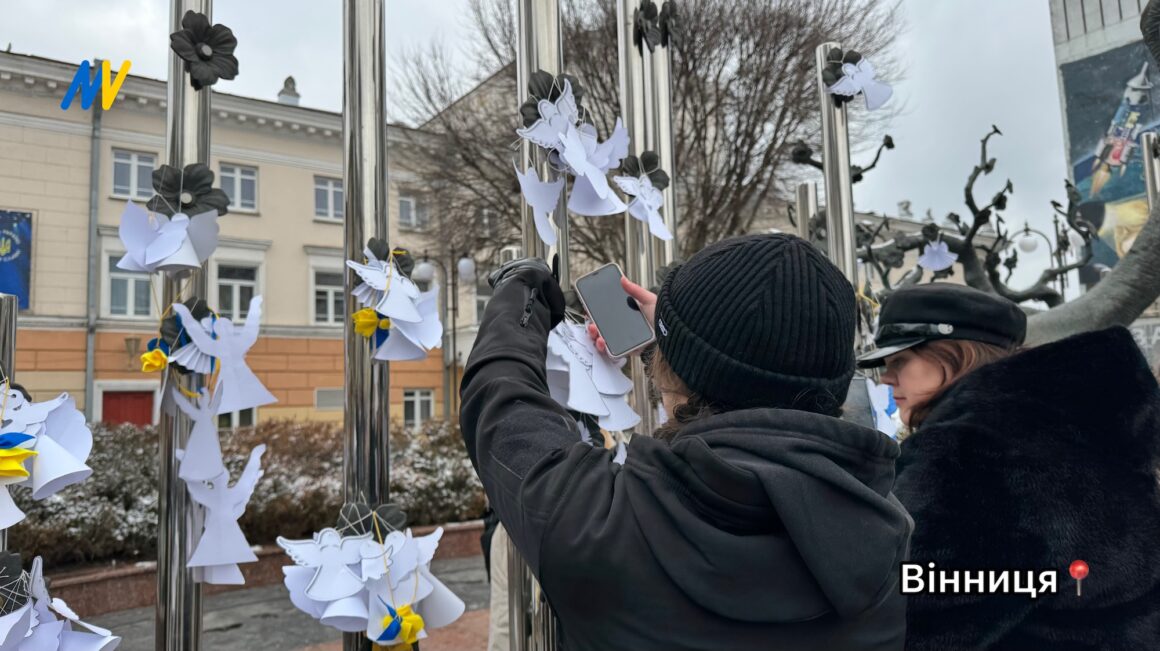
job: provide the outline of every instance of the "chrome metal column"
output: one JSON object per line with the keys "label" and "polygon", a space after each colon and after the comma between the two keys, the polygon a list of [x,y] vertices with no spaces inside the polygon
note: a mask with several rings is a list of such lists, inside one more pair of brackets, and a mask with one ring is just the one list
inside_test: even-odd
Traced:
{"label": "chrome metal column", "polygon": [[831,261],[857,286],[855,225],[850,172],[850,154],[846,105],[836,106],[821,75],[826,64],[828,51],[841,47],[839,43],[829,42],[816,47],[816,71],[821,114],[823,170],[825,180],[826,214],[826,250]]}
{"label": "chrome metal column", "polygon": [[[14,366],[17,323],[19,309],[18,296],[0,293],[0,375],[0,380],[7,380],[6,391],[10,391],[14,382],[15,370]],[[7,529],[0,529],[0,551],[7,550]]]}
{"label": "chrome metal column", "polygon": [[[344,185],[345,201],[344,249],[346,258],[361,260],[369,236],[388,238],[385,90],[384,0],[345,0],[343,4],[344,95],[343,110]],[[388,501],[389,481],[389,369],[387,362],[372,362],[371,341],[357,334],[350,319],[344,318],[345,409],[344,414],[344,499],[376,505]],[[364,633],[344,633],[342,646],[346,651],[369,650],[373,646]],[[356,304],[351,295],[358,280],[354,274],[346,273],[344,284],[347,306]]]}
{"label": "chrome metal column", "polygon": [[1141,135],[1141,146],[1144,165],[1146,188],[1149,212],[1154,208],[1160,188],[1160,162],[1155,153],[1157,144],[1160,137],[1154,132],[1147,132]]}
{"label": "chrome metal column", "polygon": [[[652,93],[655,142],[654,150],[658,153],[661,167],[670,175],[670,184],[663,192],[664,201],[662,213],[666,225],[674,237],[669,241],[654,239],[654,260],[658,269],[673,262],[679,253],[678,210],[676,187],[677,171],[675,159],[675,140],[673,128],[672,105],[672,44],[662,42],[652,54]],[[666,0],[665,5],[675,1]]]}
{"label": "chrome metal column", "polygon": [[810,241],[809,225],[811,219],[818,213],[817,184],[811,181],[799,184],[796,192],[797,234],[803,239]]}
{"label": "chrome metal column", "polygon": [[[156,651],[193,651],[199,649],[202,621],[200,571],[187,568],[186,564],[202,527],[203,509],[190,500],[184,483],[178,478],[178,467],[175,450],[185,448],[192,428],[192,421],[179,409],[161,409],[159,425],[159,509],[155,646]],[[166,156],[168,164],[180,170],[190,163],[210,163],[211,89],[193,89],[183,60],[170,49],[167,94]],[[164,275],[160,310],[191,296],[208,297],[207,269],[204,263],[202,268],[181,281]],[[181,21],[187,11],[201,13],[212,19],[212,0],[171,0],[170,33],[183,29]],[[204,384],[197,374],[182,375],[170,367],[166,372],[165,387],[179,387],[196,393]]]}

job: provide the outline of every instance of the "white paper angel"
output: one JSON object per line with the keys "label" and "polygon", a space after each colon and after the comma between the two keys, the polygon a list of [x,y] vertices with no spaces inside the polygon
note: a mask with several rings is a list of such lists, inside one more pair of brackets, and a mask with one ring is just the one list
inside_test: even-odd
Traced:
{"label": "white paper angel", "polygon": [[313,570],[313,574],[301,593],[306,597],[318,602],[331,602],[355,595],[364,588],[361,573],[362,556],[361,549],[364,542],[371,540],[372,533],[345,537],[333,528],[326,528],[314,534],[312,540],[291,540],[280,536],[276,541],[297,564]]}
{"label": "white paper angel", "polygon": [[922,253],[917,262],[923,269],[933,272],[943,271],[952,267],[958,259],[958,255],[950,251],[947,243],[940,239],[925,246]]}
{"label": "white paper angel", "polygon": [[627,394],[632,388],[632,383],[620,370],[625,360],[615,360],[596,350],[583,324],[561,323],[549,333],[546,366],[550,394],[557,402],[571,410],[595,416],[601,428],[611,431],[623,431],[639,423],[641,417],[627,404]]}
{"label": "white paper angel", "polygon": [[[428,629],[440,628],[453,622],[463,614],[466,605],[429,570],[443,532],[441,527],[426,536],[414,537],[411,531],[390,533],[381,545],[374,540],[364,546],[363,573],[367,580],[368,606],[367,637],[383,645],[407,643],[426,638]],[[414,639],[406,639],[401,631],[389,624],[384,627],[383,622],[408,618],[410,613],[420,616],[422,624],[413,634]]]}
{"label": "white paper angel", "polygon": [[647,224],[651,234],[663,240],[671,240],[673,236],[667,227],[660,213],[660,209],[663,205],[663,194],[661,190],[655,187],[646,173],[638,177],[624,176],[616,176],[613,180],[625,194],[633,197],[628,206],[628,211],[634,218]]}
{"label": "white paper angel", "polygon": [[562,177],[550,182],[541,181],[535,169],[530,168],[522,174],[517,167],[515,171],[524,198],[533,209],[534,223],[538,234],[543,242],[549,246],[555,246],[557,239],[556,231],[552,224],[552,215],[558,209],[560,195],[565,185],[566,179]]}
{"label": "white paper angel", "polygon": [[196,404],[181,395],[176,387],[171,387],[171,399],[192,421],[193,427],[180,461],[179,478],[188,481],[210,481],[227,472],[223,462],[217,423],[217,416],[221,398],[221,392],[215,392],[212,397],[208,397],[205,388],[201,390],[199,399]]}
{"label": "white paper angel", "polygon": [[0,617],[0,651],[16,651],[27,638],[31,630],[34,615],[32,600],[11,613]]}
{"label": "white paper angel", "polygon": [[178,272],[196,269],[211,255],[218,245],[218,211],[214,209],[191,217],[181,212],[169,217],[159,213],[152,213],[130,201],[123,212],[119,229],[119,236],[127,251],[117,265],[121,269],[151,273],[155,271]]}
{"label": "white paper angel", "polygon": [[219,366],[217,383],[213,393],[222,392],[218,413],[229,413],[276,402],[276,398],[269,392],[247,365],[245,359],[246,354],[258,339],[261,314],[262,296],[255,296],[250,303],[249,310],[244,327],[238,330],[228,318],[218,318],[214,323],[215,339],[204,330],[185,305],[176,302],[173,307],[191,341],[200,351],[217,359]]}
{"label": "white paper angel", "polygon": [[857,63],[845,63],[841,65],[842,76],[832,85],[827,88],[829,93],[851,98],[860,92],[865,96],[867,110],[876,110],[886,103],[892,95],[893,91],[890,86],[875,79],[875,69],[864,55]]}
{"label": "white paper angel", "polygon": [[388,337],[375,352],[374,359],[390,361],[399,361],[425,359],[429,350],[440,347],[443,335],[443,326],[439,318],[438,302],[439,286],[434,284],[431,289],[421,293],[415,305],[420,317],[419,322],[396,321],[392,319]]}
{"label": "white paper angel", "polygon": [[[260,459],[267,447],[262,443],[252,450],[248,461],[239,479],[233,486],[229,486],[229,473],[224,468],[220,474],[208,481],[187,481],[187,486],[192,500],[205,507],[206,513],[203,533],[186,566],[203,568],[203,582],[214,584],[244,584],[244,579],[237,564],[258,561],[238,523],[262,474]],[[183,466],[187,453],[182,455]]]}
{"label": "white paper angel", "polygon": [[364,264],[349,260],[345,264],[355,271],[362,281],[351,294],[363,305],[374,308],[376,312],[392,320],[416,323],[422,320],[416,305],[421,293],[417,285],[402,273],[393,258],[380,261],[368,247],[363,250],[368,262]]}
{"label": "white paper angel", "polygon": [[[50,596],[43,577],[43,562],[41,557],[36,557],[28,574],[30,601],[33,613],[31,630],[28,636],[18,647],[20,651],[113,651],[121,643],[121,638],[113,635],[111,631],[85,622],[62,600]],[[83,631],[73,630],[73,624],[87,630]]]}
{"label": "white paper angel", "polygon": [[540,118],[530,126],[515,129],[518,135],[547,150],[557,150],[561,147],[560,140],[561,136],[570,127],[580,122],[579,108],[570,81],[565,80],[560,95],[554,103],[542,98],[538,103],[538,107]]}

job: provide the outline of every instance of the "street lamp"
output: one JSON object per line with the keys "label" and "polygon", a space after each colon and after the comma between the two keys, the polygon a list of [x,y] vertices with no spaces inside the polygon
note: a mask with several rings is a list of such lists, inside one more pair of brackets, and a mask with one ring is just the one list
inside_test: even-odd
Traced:
{"label": "street lamp", "polygon": [[[443,372],[444,380],[444,421],[451,422],[453,412],[453,403],[457,403],[458,366],[457,351],[458,285],[460,280],[466,283],[475,283],[476,267],[475,260],[465,253],[460,254],[453,269],[449,270],[447,265],[438,258],[430,258],[424,250],[423,259],[415,267],[412,273],[412,279],[417,282],[429,283],[435,280],[437,266],[447,281],[449,291],[443,292],[441,304],[443,324],[451,323],[449,335],[445,329],[445,342],[444,349],[450,352],[449,362],[444,364]],[[457,256],[452,250],[447,258],[454,260]],[[447,299],[450,293],[450,305]]]}
{"label": "street lamp", "polygon": [[[1034,253],[1038,248],[1038,240],[1033,236],[1037,235],[1047,242],[1054,268],[1058,269],[1064,267],[1064,240],[1075,247],[1075,238],[1080,239],[1080,246],[1083,245],[1082,237],[1066,228],[1061,229],[1059,219],[1057,215],[1053,219],[1053,229],[1055,236],[1054,244],[1045,233],[1033,228],[1026,222],[1021,235],[1016,243],[1020,250],[1029,254]],[[1059,274],[1057,278],[1060,294],[1063,294],[1067,286],[1067,274]]]}

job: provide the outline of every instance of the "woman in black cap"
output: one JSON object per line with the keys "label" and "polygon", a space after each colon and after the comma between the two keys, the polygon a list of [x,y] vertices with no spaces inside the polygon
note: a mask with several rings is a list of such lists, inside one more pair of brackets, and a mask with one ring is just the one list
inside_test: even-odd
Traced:
{"label": "woman in black cap", "polygon": [[[1156,471],[1160,456],[1160,388],[1128,331],[1121,327],[1085,334],[1020,352],[1027,320],[1017,306],[999,297],[959,285],[928,284],[896,291],[882,304],[876,341],[880,349],[859,359],[861,367],[886,366],[881,380],[893,387],[902,419],[911,431],[901,447],[895,492],[916,522],[910,556],[914,581],[903,581],[903,589],[922,588],[909,594],[907,650],[917,651],[1066,649],[1105,650],[1160,648],[1160,512]],[[1043,572],[1050,573],[1058,590],[1044,592]]]}
{"label": "woman in black cap", "polygon": [[655,319],[657,364],[664,364],[672,382],[660,387],[680,426],[669,439],[634,436],[623,465],[613,463],[614,452],[580,443],[574,419],[548,395],[545,364],[547,334],[564,316],[564,296],[546,265],[537,259],[510,263],[491,277],[496,292],[488,305],[463,379],[461,424],[468,451],[504,527],[538,579],[560,621],[567,650],[902,651],[906,603],[898,588],[898,565],[905,557],[912,522],[891,493],[898,445],[883,434],[835,418],[854,373],[855,296],[851,284],[812,245],[789,235],[760,235],[727,240],[708,247],[668,274],[658,296],[634,288],[644,314]]}

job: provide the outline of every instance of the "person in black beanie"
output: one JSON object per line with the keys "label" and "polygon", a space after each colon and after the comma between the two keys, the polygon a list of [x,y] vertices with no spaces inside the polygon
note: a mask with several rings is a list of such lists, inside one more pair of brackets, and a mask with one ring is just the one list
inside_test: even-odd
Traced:
{"label": "person in black beanie", "polygon": [[887,436],[836,418],[854,371],[855,300],[853,287],[825,257],[805,241],[785,234],[733,238],[708,247],[668,274],[657,296],[628,284],[644,315],[655,322],[658,344],[652,352],[654,379],[663,367],[667,384],[657,386],[674,418],[667,438],[634,436],[622,466],[613,462],[614,452],[580,443],[574,419],[549,396],[545,365],[547,333],[564,318],[564,295],[543,260],[522,260],[507,264],[491,276],[494,289],[463,377],[461,425],[468,453],[507,532],[540,582],[561,623],[563,644],[569,651],[780,650],[900,651],[905,637],[905,602],[898,587],[900,562],[906,559],[913,522],[891,492],[898,445]]}

